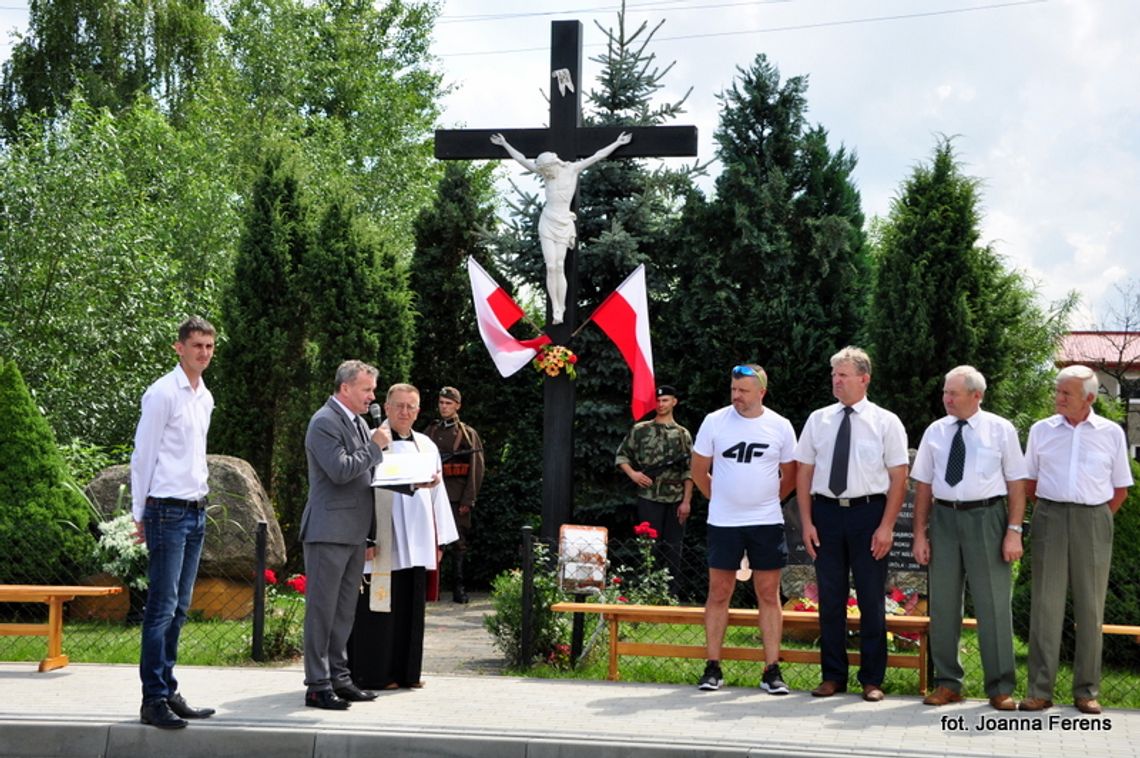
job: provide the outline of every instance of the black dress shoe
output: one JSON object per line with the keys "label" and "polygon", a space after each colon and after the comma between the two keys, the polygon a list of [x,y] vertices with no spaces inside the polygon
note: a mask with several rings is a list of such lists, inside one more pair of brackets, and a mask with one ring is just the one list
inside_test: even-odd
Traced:
{"label": "black dress shoe", "polygon": [[151,725],[163,729],[177,729],[186,727],[188,722],[173,713],[165,699],[148,703],[144,703],[140,710],[140,719],[143,724]]}
{"label": "black dress shoe", "polygon": [[330,690],[306,692],[305,701],[306,706],[332,710],[347,710],[350,706],[349,702],[339,697]]}
{"label": "black dress shoe", "polygon": [[355,684],[350,683],[345,685],[334,688],[333,692],[339,697],[346,701],[355,702],[362,702],[375,700],[379,695],[375,692],[359,689]]}
{"label": "black dress shoe", "polygon": [[194,708],[189,705],[180,693],[174,692],[167,700],[169,708],[178,716],[184,719],[204,719],[216,713],[215,708]]}

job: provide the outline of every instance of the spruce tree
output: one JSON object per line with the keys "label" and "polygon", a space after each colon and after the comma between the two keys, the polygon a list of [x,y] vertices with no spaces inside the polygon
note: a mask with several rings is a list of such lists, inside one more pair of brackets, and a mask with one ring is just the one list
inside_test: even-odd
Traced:
{"label": "spruce tree", "polygon": [[15,362],[0,357],[0,415],[4,420],[4,433],[0,437],[0,563],[3,567],[4,582],[22,584],[74,584],[79,573],[89,566],[95,543],[88,529],[92,512],[81,492],[71,482],[50,426],[37,407]]}
{"label": "spruce tree", "polygon": [[716,137],[722,168],[713,200],[692,192],[687,200],[681,235],[667,249],[678,291],[669,308],[668,335],[662,351],[689,383],[691,403],[707,412],[726,403],[730,369],[735,363],[758,362],[767,369],[771,381],[766,402],[799,426],[813,408],[829,401],[829,356],[857,339],[863,324],[867,256],[860,199],[852,179],[856,156],[842,148],[830,149],[825,128],[807,126],[807,78],[795,76],[781,83],[777,68],[761,54],[720,97],[723,109]]}
{"label": "spruce tree", "polygon": [[930,163],[917,166],[903,185],[880,232],[875,258],[876,274],[868,327],[876,366],[875,390],[880,401],[900,416],[915,446],[929,422],[946,414],[940,397],[946,371],[962,363],[974,366],[987,377],[986,408],[1010,417],[1023,429],[1046,411],[1049,388],[1048,364],[1073,304],[1072,299],[1057,306],[1051,315],[1044,314],[1031,288],[1019,273],[1008,271],[992,247],[978,245],[980,220],[978,180],[962,174],[950,140],[942,137],[936,145]]}
{"label": "spruce tree", "polygon": [[[649,170],[643,161],[610,158],[592,166],[580,176],[577,232],[578,305],[581,316],[589,315],[641,262],[647,264],[649,290],[653,299],[670,296],[661,291],[663,280],[658,276],[656,256],[675,230],[679,193],[688,189],[694,168]],[[575,518],[585,522],[619,525],[628,533],[633,494],[615,475],[614,454],[632,420],[629,415],[631,377],[627,366],[609,339],[597,329],[589,326],[568,345],[579,356],[574,454]],[[606,52],[592,59],[602,66],[596,86],[587,93],[588,111],[583,120],[589,125],[646,126],[663,124],[683,113],[683,99],[662,104],[654,101],[671,66],[660,68],[649,48],[660,24],[651,29],[646,23],[627,30],[624,10],[618,14],[617,27],[606,30]],[[523,195],[517,203],[510,237],[500,246],[500,259],[508,272],[542,291],[545,264],[537,240],[531,235],[541,208],[536,197]],[[657,327],[655,304],[650,305],[651,330]]]}

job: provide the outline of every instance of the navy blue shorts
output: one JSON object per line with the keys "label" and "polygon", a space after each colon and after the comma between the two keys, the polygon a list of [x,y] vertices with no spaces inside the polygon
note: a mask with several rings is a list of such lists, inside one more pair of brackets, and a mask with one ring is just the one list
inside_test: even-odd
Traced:
{"label": "navy blue shorts", "polygon": [[707,525],[708,565],[710,569],[739,570],[742,557],[747,553],[750,566],[753,570],[763,571],[781,569],[787,564],[788,554],[784,524],[725,527]]}

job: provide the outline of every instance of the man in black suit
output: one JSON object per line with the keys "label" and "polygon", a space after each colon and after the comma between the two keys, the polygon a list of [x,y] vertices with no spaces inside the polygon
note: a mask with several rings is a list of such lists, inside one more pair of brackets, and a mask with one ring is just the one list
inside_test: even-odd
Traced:
{"label": "man in black suit", "polygon": [[375,700],[376,693],[361,690],[352,683],[347,663],[347,641],[352,628],[364,560],[365,543],[373,516],[372,468],[382,460],[382,451],[391,441],[385,425],[369,432],[360,415],[366,413],[375,396],[378,370],[358,360],[349,360],[339,365],[335,379],[336,392],[310,419],[305,442],[308,463],[309,493],[300,528],[307,576],[306,609],[304,624],[304,662],[307,706],[338,710],[348,709],[351,701]]}

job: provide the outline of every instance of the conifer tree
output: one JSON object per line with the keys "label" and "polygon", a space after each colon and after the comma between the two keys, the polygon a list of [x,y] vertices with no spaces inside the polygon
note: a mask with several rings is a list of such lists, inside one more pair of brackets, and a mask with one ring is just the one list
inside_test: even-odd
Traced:
{"label": "conifer tree", "polygon": [[5,583],[50,584],[73,584],[79,571],[87,565],[94,548],[94,541],[88,529],[92,511],[78,488],[69,485],[70,479],[49,425],[38,409],[15,362],[0,357],[0,415],[4,420],[4,432],[0,437],[0,563]]}
{"label": "conifer tree", "polygon": [[[609,158],[593,166],[580,176],[577,230],[578,310],[584,318],[641,263],[647,263],[649,292],[655,297],[669,297],[661,289],[655,257],[673,232],[677,221],[677,195],[689,187],[694,168],[649,170],[643,161]],[[617,481],[612,458],[630,424],[629,405],[631,378],[627,366],[609,339],[592,326],[580,333],[569,346],[579,356],[575,421],[575,517],[585,521],[622,524],[628,535],[630,503],[634,496]],[[587,125],[644,126],[664,124],[682,114],[684,99],[661,104],[654,101],[671,66],[659,68],[649,47],[661,24],[651,28],[646,22],[627,30],[624,8],[619,14],[616,28],[606,29],[606,52],[592,59],[602,66],[596,86],[588,92]],[[510,237],[500,245],[500,259],[507,271],[540,289],[544,280],[544,264],[537,239],[530,235],[541,207],[534,196],[522,196],[517,204]],[[651,304],[651,328],[655,322]]]}
{"label": "conifer tree", "polygon": [[825,128],[807,126],[807,78],[795,76],[781,83],[777,68],[761,54],[721,96],[722,110],[716,139],[723,170],[716,182],[716,197],[707,201],[697,193],[689,195],[681,234],[667,250],[679,292],[670,305],[663,352],[689,384],[691,402],[707,412],[726,403],[729,369],[736,363],[757,362],[767,369],[771,384],[766,402],[799,426],[814,407],[829,401],[829,355],[855,340],[863,324],[867,256],[860,199],[851,177],[856,157],[842,148],[831,150]]}
{"label": "conifer tree", "polygon": [[272,462],[281,407],[299,388],[297,372],[304,369],[303,343],[304,301],[299,295],[301,266],[312,243],[295,162],[286,146],[270,149],[254,186],[234,267],[234,276],[223,296],[220,341],[212,385],[218,408],[211,431],[211,449],[248,460],[272,496]]}
{"label": "conifer tree", "polygon": [[961,363],[975,366],[987,379],[986,408],[1010,417],[1023,429],[1046,409],[1049,390],[1048,367],[1057,338],[1064,329],[1073,300],[1061,303],[1047,316],[1037,303],[1033,291],[1019,273],[1008,271],[992,247],[978,245],[980,220],[978,181],[961,173],[950,139],[943,138],[936,144],[930,164],[918,165],[903,185],[880,232],[876,253],[876,274],[868,327],[876,366],[876,397],[900,416],[914,446],[928,423],[946,414],[940,398],[945,373]]}

